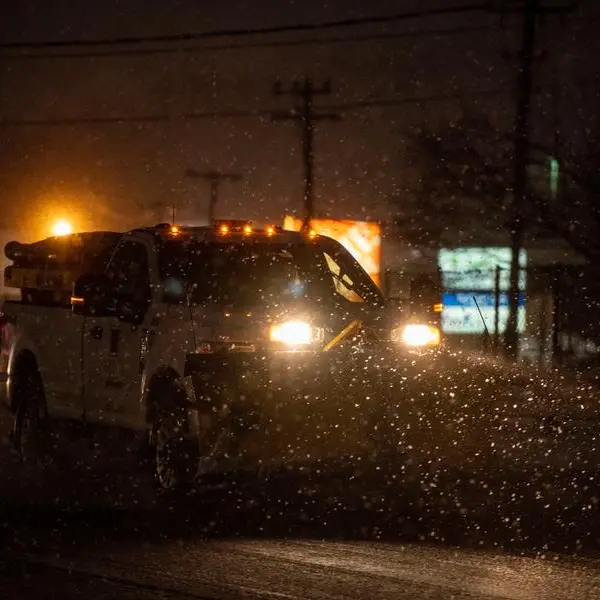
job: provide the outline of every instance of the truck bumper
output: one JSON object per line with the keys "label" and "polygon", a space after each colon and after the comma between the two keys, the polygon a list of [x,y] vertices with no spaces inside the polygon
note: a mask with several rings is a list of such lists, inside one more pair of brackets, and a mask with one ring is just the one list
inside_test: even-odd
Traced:
{"label": "truck bumper", "polygon": [[245,464],[310,463],[346,457],[353,459],[371,451],[372,446],[378,442],[377,424],[385,407],[387,370],[392,367],[390,361],[385,365],[371,354],[365,356],[333,353],[281,352],[263,356],[257,354],[195,355],[189,358],[185,374],[194,396],[191,421],[199,436],[216,442],[217,433],[231,427],[234,448],[228,447],[226,454],[246,457]]}
{"label": "truck bumper", "polygon": [[219,409],[221,404],[231,402],[233,393],[241,401],[250,403],[259,402],[264,405],[280,401],[291,394],[306,394],[321,393],[335,383],[336,363],[323,353],[303,352],[281,352],[262,356],[256,354],[242,353],[223,355],[195,355],[188,357],[184,374],[194,392],[194,402],[199,410],[210,406],[212,410]]}

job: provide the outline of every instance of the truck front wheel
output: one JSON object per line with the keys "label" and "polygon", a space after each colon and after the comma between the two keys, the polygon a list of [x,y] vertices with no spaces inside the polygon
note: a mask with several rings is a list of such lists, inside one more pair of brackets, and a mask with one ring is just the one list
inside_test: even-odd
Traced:
{"label": "truck front wheel", "polygon": [[188,487],[193,484],[197,470],[199,453],[197,440],[190,439],[187,412],[185,408],[182,393],[174,381],[163,379],[154,390],[160,401],[155,403],[154,416],[152,420],[151,438],[155,481],[159,491],[179,491]]}

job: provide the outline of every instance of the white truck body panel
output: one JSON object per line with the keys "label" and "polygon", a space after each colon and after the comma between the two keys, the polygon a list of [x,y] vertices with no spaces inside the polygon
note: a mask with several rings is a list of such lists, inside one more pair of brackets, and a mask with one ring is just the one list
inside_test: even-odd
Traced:
{"label": "white truck body panel", "polygon": [[61,307],[42,307],[12,302],[5,302],[2,312],[13,321],[2,341],[3,349],[8,355],[8,384],[10,384],[10,374],[16,357],[23,351],[29,351],[35,356],[44,385],[47,406],[49,415],[71,418],[81,417],[82,365],[81,354],[83,317]]}
{"label": "white truck body panel", "polygon": [[128,236],[128,241],[138,243],[147,250],[152,298],[143,322],[137,326],[113,316],[87,317],[76,314],[68,307],[55,307],[28,304],[16,301],[4,303],[3,312],[5,320],[1,342],[4,402],[11,405],[10,380],[16,357],[27,351],[35,358],[43,383],[48,416],[58,418],[83,419],[87,422],[138,429],[147,428],[145,403],[153,374],[167,369],[182,376],[186,356],[195,346],[190,312],[183,306],[162,303],[156,252],[149,235],[140,233]]}

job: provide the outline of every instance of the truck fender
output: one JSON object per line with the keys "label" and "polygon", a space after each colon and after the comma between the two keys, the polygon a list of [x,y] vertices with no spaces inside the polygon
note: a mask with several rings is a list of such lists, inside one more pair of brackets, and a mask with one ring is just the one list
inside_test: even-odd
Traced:
{"label": "truck fender", "polygon": [[37,350],[35,344],[24,335],[20,334],[15,340],[9,351],[7,374],[7,395],[9,408],[13,413],[17,410],[19,400],[15,394],[15,377],[18,373],[18,369],[22,366],[24,360],[26,364],[26,368],[36,369],[42,381],[43,387],[43,376],[39,368],[39,364],[37,358]]}
{"label": "truck fender", "polygon": [[[179,357],[172,350],[169,346],[164,347],[161,345],[153,344],[152,349],[148,354],[147,360],[140,363],[141,369],[141,378],[139,392],[141,414],[145,414],[148,401],[148,395],[156,377],[169,372],[174,379],[179,378],[184,369],[184,365]],[[160,336],[156,336],[160,341]]]}
{"label": "truck fender", "polygon": [[[142,404],[144,408],[145,421],[149,426],[154,422],[156,415],[156,410],[161,403],[166,402],[180,402],[185,404],[194,399],[187,399],[187,393],[182,381],[181,375],[175,369],[168,365],[161,365],[150,375],[146,372],[143,388]],[[177,396],[172,398],[162,398],[158,395],[162,392],[160,388],[166,383],[172,385],[173,389],[177,390]]]}

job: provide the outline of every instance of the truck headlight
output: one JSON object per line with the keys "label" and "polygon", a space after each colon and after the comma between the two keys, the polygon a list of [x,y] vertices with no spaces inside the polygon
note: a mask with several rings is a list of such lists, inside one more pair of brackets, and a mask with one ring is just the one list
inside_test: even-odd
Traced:
{"label": "truck headlight", "polygon": [[392,332],[392,340],[400,342],[407,346],[416,347],[439,346],[441,337],[439,328],[423,324],[409,324],[397,329]]}
{"label": "truck headlight", "polygon": [[300,320],[290,320],[270,327],[269,338],[271,341],[281,343],[287,346],[298,346],[307,345],[315,341],[315,332],[313,328],[308,322]]}

